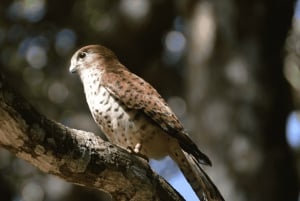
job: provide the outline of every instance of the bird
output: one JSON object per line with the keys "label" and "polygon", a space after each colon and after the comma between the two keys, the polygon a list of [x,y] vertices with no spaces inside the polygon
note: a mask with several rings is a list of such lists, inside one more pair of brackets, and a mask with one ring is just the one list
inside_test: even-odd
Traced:
{"label": "bird", "polygon": [[155,88],[139,76],[129,71],[119,60],[115,53],[111,50],[102,45],[89,45],[81,48],[75,52],[71,58],[69,72],[78,74],[83,85],[86,100],[94,120],[111,143],[115,144],[133,153],[139,154],[151,159],[160,159],[166,156],[170,156],[177,164],[198,197],[202,201],[223,201],[224,199],[216,186],[202,168],[201,165],[211,165],[210,159],[202,152],[198,148],[185,131],[178,118]]}

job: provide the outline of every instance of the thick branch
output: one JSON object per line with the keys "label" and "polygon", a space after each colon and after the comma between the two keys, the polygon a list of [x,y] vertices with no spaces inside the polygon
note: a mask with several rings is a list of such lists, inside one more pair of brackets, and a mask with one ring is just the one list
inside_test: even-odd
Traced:
{"label": "thick branch", "polygon": [[23,98],[10,89],[1,75],[0,78],[0,145],[25,160],[37,167],[44,172],[56,175],[70,182],[85,186],[103,190],[111,194],[114,200],[134,200],[138,201],[149,200],[183,200],[183,198],[166,182],[152,171],[146,162],[142,159],[131,154],[126,151],[103,140],[92,133],[73,129],[67,127],[48,119],[39,113]]}

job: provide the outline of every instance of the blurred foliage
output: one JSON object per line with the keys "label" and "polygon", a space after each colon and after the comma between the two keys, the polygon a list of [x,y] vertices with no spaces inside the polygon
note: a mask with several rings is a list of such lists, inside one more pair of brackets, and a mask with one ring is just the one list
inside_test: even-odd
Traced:
{"label": "blurred foliage", "polygon": [[[183,20],[176,12],[176,2],[169,0],[162,1],[134,0],[123,0],[101,1],[96,0],[76,1],[71,0],[61,1],[33,0],[2,0],[0,6],[0,71],[4,72],[12,86],[27,98],[40,112],[53,119],[75,128],[91,131],[101,134],[90,116],[84,96],[81,84],[77,76],[69,74],[68,70],[70,58],[77,48],[90,44],[104,44],[115,52],[121,61],[131,70],[140,75],[156,87],[165,98],[171,97],[170,104],[184,116],[185,112],[184,102],[180,97],[182,93],[182,81],[184,74],[182,63],[185,49],[184,24]],[[80,199],[80,195],[67,198],[71,188],[69,184],[53,177],[41,174],[34,168],[25,162],[15,158],[4,150],[0,150],[0,179],[0,189],[8,193],[6,198],[1,192],[1,200],[23,200],[27,201],[50,200],[73,200]],[[97,196],[88,200],[99,200]],[[2,187],[7,186],[7,191]],[[9,191],[7,183],[11,187]]]}
{"label": "blurred foliage", "polygon": [[[174,14],[173,4],[167,1],[155,1],[151,2],[146,0],[98,1],[94,0],[82,1],[67,1],[61,2],[38,0],[17,1],[7,1],[1,4],[0,35],[0,42],[1,48],[0,55],[1,66],[7,74],[13,85],[44,113],[57,120],[81,128],[90,129],[93,125],[87,123],[90,119],[81,124],[75,117],[79,119],[84,118],[87,108],[78,78],[68,72],[69,59],[77,48],[89,44],[104,44],[115,51],[121,61],[133,71],[141,75],[159,89],[162,94],[169,96],[177,93],[181,94],[181,88],[182,70],[181,65],[182,51],[185,45],[184,37],[180,29],[182,25],[180,18]],[[173,44],[173,49],[169,50],[165,43],[173,43],[178,38],[184,41],[179,44]],[[177,87],[169,83],[178,83]],[[169,77],[162,77],[168,72]],[[69,118],[75,118],[75,123]],[[177,50],[179,45],[181,49]]]}
{"label": "blurred foliage", "polygon": [[298,15],[296,15],[293,21],[293,25],[290,33],[287,39],[286,49],[286,53],[284,69],[284,73],[286,78],[289,82],[291,86],[291,90],[293,94],[293,98],[294,104],[295,109],[290,118],[290,122],[293,122],[294,122],[294,125],[291,123],[290,128],[289,126],[290,131],[288,134],[288,141],[290,145],[293,149],[296,158],[297,168],[298,175],[300,175],[300,132],[299,128],[300,122],[300,78],[299,80],[300,74],[300,21],[299,14],[300,10],[298,10]]}
{"label": "blurred foliage", "polygon": [[[199,142],[209,142],[218,137],[219,143],[224,142],[222,146],[211,146],[211,149],[219,150],[228,145],[229,150],[219,151],[223,161],[228,159],[224,155],[232,149],[231,157],[240,156],[236,163],[239,169],[253,167],[248,163],[252,159],[247,155],[243,155],[241,149],[246,147],[248,152],[255,151],[246,138],[252,138],[260,146],[264,146],[259,135],[269,126],[269,115],[262,112],[266,100],[272,103],[266,107],[272,112],[274,99],[270,95],[273,91],[271,83],[278,72],[260,68],[282,65],[272,58],[274,46],[281,44],[273,42],[278,39],[278,33],[283,37],[287,25],[276,18],[279,4],[265,1],[246,2],[228,1],[207,1],[196,11],[195,5],[202,1],[142,0],[113,0],[109,1],[89,0],[82,1],[78,0],[52,1],[42,0],[2,0],[0,6],[0,71],[4,72],[11,85],[28,99],[41,113],[68,126],[101,134],[89,113],[81,84],[77,76],[68,73],[70,58],[77,48],[90,44],[102,44],[113,50],[123,64],[149,82],[165,97],[172,108],[182,121],[187,130],[200,125],[195,118],[187,115],[188,106],[182,97],[188,95],[190,108],[202,107],[197,112],[202,122],[208,122],[209,128],[223,134],[227,129],[235,139],[230,141],[228,135],[217,135],[205,138],[203,133]],[[77,200],[108,200],[107,196],[101,192],[74,186],[50,175],[44,175],[30,165],[1,149],[0,154],[0,200],[46,201]],[[291,68],[286,67],[285,72],[295,89],[295,102],[299,103],[299,72],[297,71],[299,64],[298,31],[288,39],[288,49],[290,53],[286,60]],[[240,175],[236,170],[225,174],[226,161],[220,166],[218,171],[239,182],[246,182],[252,175]],[[271,35],[266,30],[276,26],[284,31]],[[282,138],[266,137],[274,131],[271,132],[263,135],[270,143]],[[199,97],[208,95],[207,104],[201,105]],[[225,190],[236,192],[235,186],[224,185]],[[185,57],[189,54],[188,62],[191,71],[187,73]],[[238,187],[244,186],[253,187],[253,183],[237,183]],[[185,91],[184,83],[190,84],[189,93]],[[254,98],[258,100],[259,107],[253,103]],[[257,116],[253,115],[255,110],[259,111]],[[237,132],[240,128],[245,136]],[[194,11],[200,15],[191,16]],[[231,101],[230,104],[226,104],[226,98]],[[234,118],[230,118],[230,113],[234,113]],[[238,199],[240,195],[233,195]],[[274,60],[275,65],[269,60]]]}

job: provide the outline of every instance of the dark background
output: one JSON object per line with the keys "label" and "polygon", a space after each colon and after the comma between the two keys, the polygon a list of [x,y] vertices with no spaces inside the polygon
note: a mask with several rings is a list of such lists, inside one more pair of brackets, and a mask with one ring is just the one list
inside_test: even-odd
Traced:
{"label": "dark background", "polygon": [[[290,148],[286,141],[286,122],[289,114],[298,108],[299,74],[299,57],[297,19],[293,19],[295,2],[290,0],[277,0],[273,1],[261,0],[248,1],[226,0],[197,1],[193,0],[180,1],[162,0],[122,0],[100,1],[96,0],[76,1],[16,0],[10,1],[2,0],[0,4],[0,71],[4,73],[11,84],[45,115],[68,126],[101,134],[91,118],[85,100],[81,84],[77,76],[69,74],[68,70],[70,58],[77,48],[90,44],[102,44],[112,49],[129,69],[151,83],[169,103],[199,147],[209,155],[214,165],[207,170],[227,200],[235,201],[282,200],[296,201],[298,197],[299,164],[299,147]],[[69,184],[53,176],[44,174],[1,148],[0,153],[0,200],[29,201],[107,200],[104,194],[97,191]],[[293,87],[292,89],[284,76],[284,72]],[[172,177],[172,171],[161,171],[168,172],[168,177]]]}

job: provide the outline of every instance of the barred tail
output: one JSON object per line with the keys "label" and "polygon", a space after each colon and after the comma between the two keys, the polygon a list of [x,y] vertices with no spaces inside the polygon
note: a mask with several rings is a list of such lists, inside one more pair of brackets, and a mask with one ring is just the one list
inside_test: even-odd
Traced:
{"label": "barred tail", "polygon": [[191,155],[180,149],[176,149],[178,150],[173,150],[173,152],[171,155],[172,159],[175,160],[181,170],[200,200],[203,201],[224,201],[224,199],[217,188],[208,176],[203,170],[200,166],[199,162]]}

